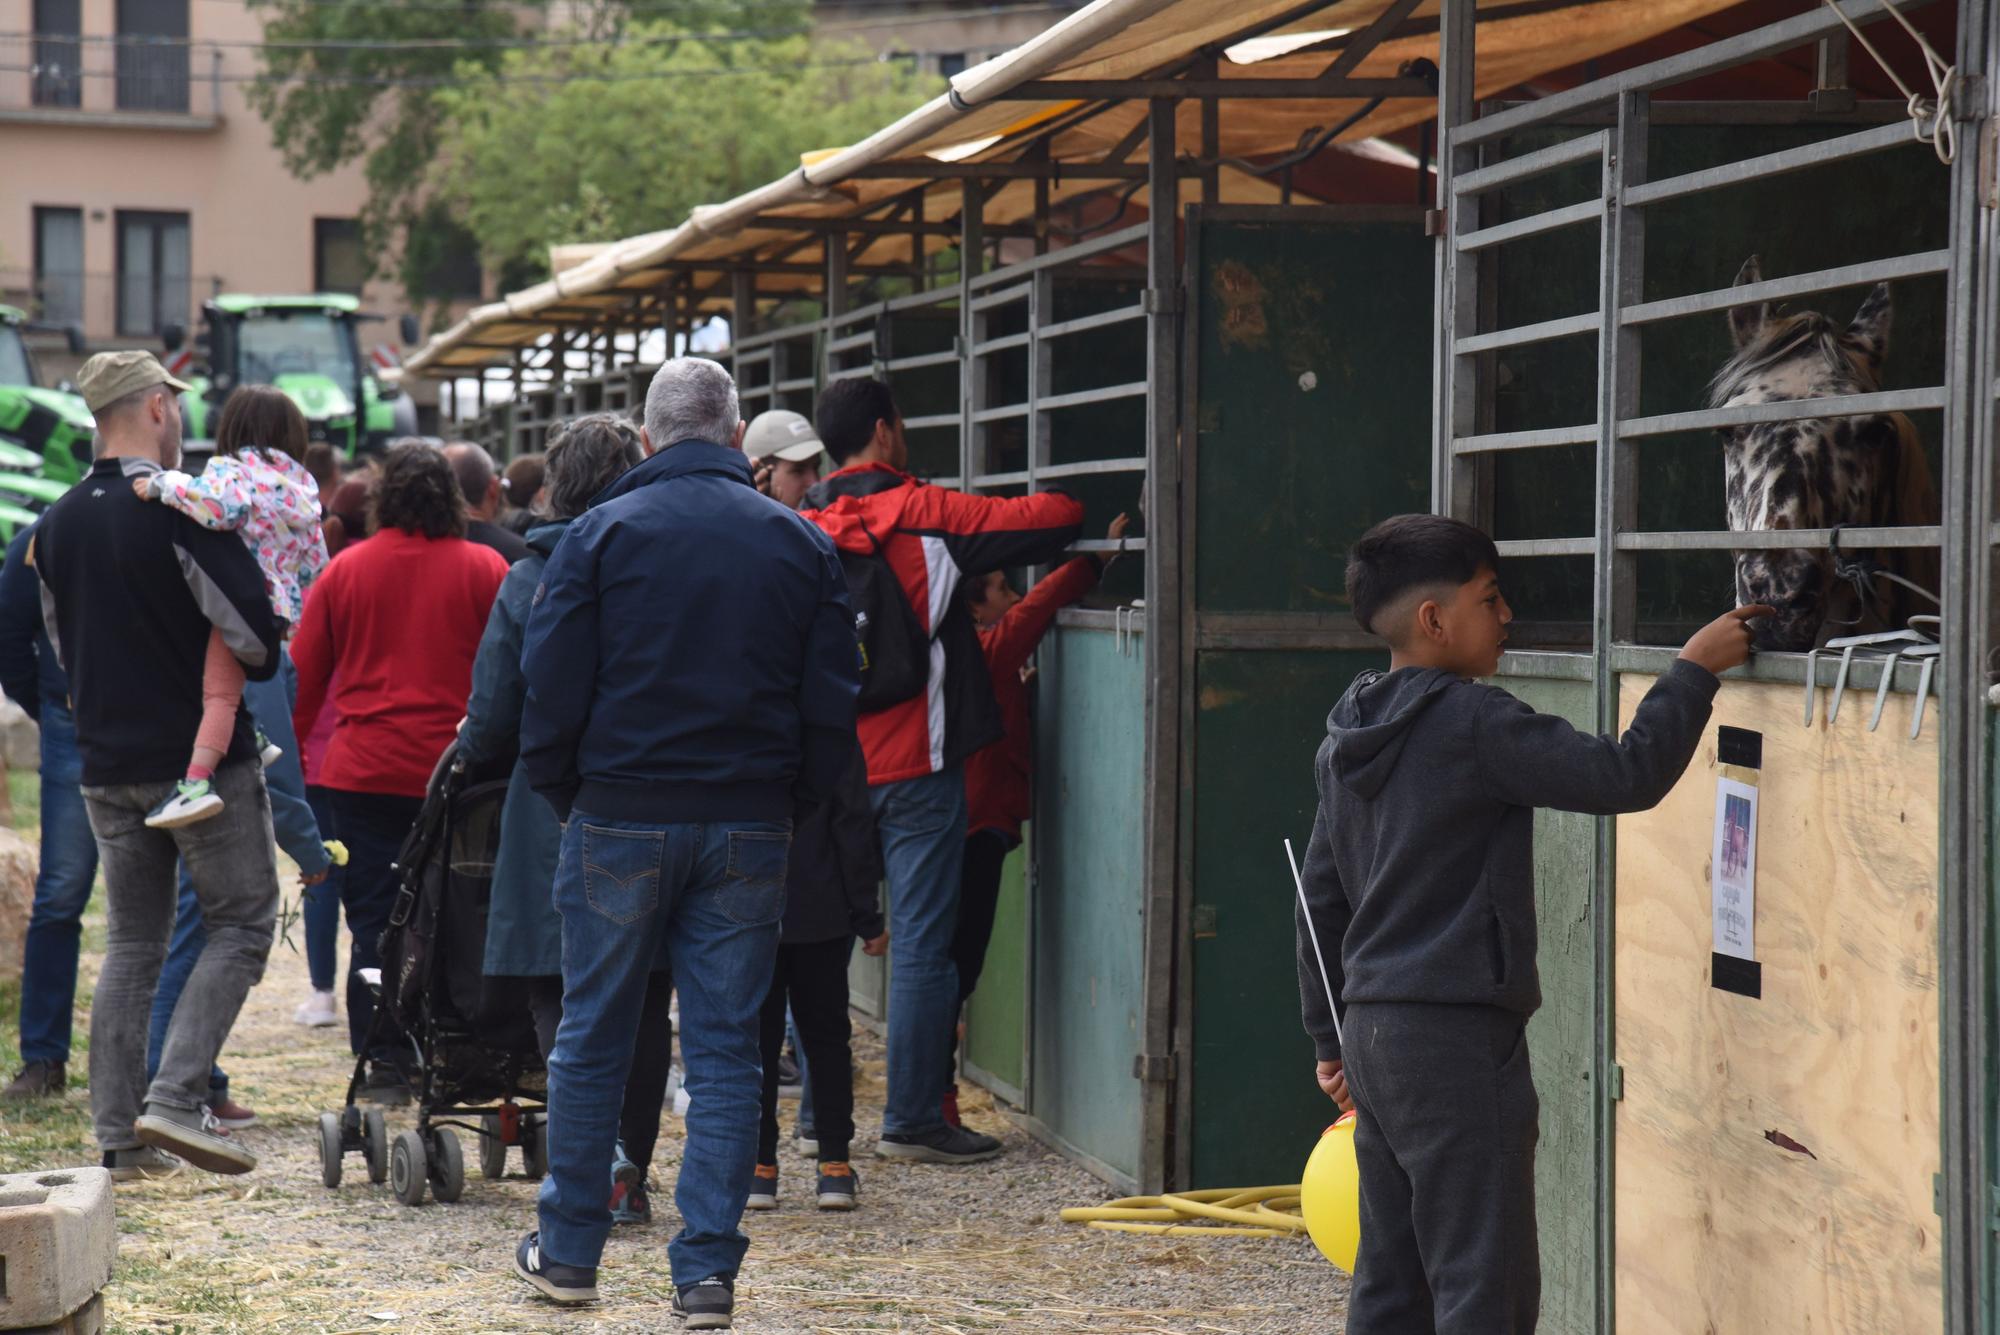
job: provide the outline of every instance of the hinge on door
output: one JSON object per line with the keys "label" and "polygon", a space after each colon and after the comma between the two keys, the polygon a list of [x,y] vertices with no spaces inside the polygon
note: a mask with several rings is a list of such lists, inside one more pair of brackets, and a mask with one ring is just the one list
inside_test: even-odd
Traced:
{"label": "hinge on door", "polygon": [[1434,238],[1444,235],[1446,224],[1446,211],[1442,209],[1427,209],[1424,213],[1423,224],[1425,236]]}
{"label": "hinge on door", "polygon": [[1622,1101],[1624,1094],[1624,1074],[1622,1065],[1613,1062],[1608,1068],[1606,1074],[1606,1090],[1608,1100],[1614,1102]]}
{"label": "hinge on door", "polygon": [[1142,310],[1147,314],[1175,314],[1181,310],[1180,291],[1177,285],[1166,289],[1148,288],[1144,291],[1142,299]]}
{"label": "hinge on door", "polygon": [[1175,1080],[1177,1065],[1173,1054],[1157,1055],[1141,1053],[1134,1055],[1133,1077],[1147,1083],[1165,1083]]}
{"label": "hinge on door", "polygon": [[1198,940],[1215,938],[1218,934],[1218,918],[1216,906],[1206,904],[1195,904],[1192,909],[1190,924],[1193,937]]}

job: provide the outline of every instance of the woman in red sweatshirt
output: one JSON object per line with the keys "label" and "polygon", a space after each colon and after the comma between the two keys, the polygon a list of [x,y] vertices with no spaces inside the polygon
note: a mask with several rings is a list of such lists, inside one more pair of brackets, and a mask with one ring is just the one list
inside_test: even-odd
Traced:
{"label": "woman in red sweatshirt", "polygon": [[[964,586],[1005,730],[1002,738],[968,758],[965,769],[968,813],[959,909],[951,953],[958,973],[960,1007],[971,997],[982,971],[995,920],[1003,863],[1021,840],[1022,827],[1032,812],[1031,733],[1026,665],[1059,610],[1078,601],[1096,587],[1109,561],[1092,555],[1071,560],[1034,585],[1025,597],[1014,590],[1003,570],[971,578]],[[955,1085],[945,1097],[944,1114],[949,1124],[959,1125]],[[1122,540],[1130,519],[1122,513],[1109,526],[1107,537]],[[955,1065],[957,1033],[952,1038]]]}
{"label": "woman in red sweatshirt", "polygon": [[[395,898],[392,861],[422,804],[428,781],[465,711],[476,650],[508,564],[495,551],[465,541],[465,508],[456,480],[440,450],[411,441],[386,454],[370,507],[374,537],[341,551],[311,590],[292,647],[299,678],[294,726],[309,731],[329,697],[337,719],[318,776],[329,795],[335,834],[350,852],[341,893],[352,938],[346,1000],[351,1047],[358,1055],[372,1019],[373,1002],[356,973],[380,965],[378,942]],[[376,1055],[362,1097],[386,1103],[406,1102],[410,1092],[384,1050]]]}

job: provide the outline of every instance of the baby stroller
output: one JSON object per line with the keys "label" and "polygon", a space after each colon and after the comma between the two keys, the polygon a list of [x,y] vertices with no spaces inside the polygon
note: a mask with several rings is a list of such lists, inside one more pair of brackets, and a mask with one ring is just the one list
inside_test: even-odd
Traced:
{"label": "baby stroller", "polygon": [[[324,1185],[338,1187],[346,1153],[361,1153],[373,1184],[389,1180],[398,1200],[415,1207],[430,1191],[440,1202],[456,1202],[464,1188],[466,1168],[456,1128],[479,1136],[479,1168],[489,1180],[505,1175],[508,1146],[520,1146],[526,1175],[540,1178],[546,1171],[546,1073],[522,991],[482,973],[493,866],[507,776],[472,773],[452,746],[433,772],[421,810],[394,863],[400,887],[381,946],[382,969],[362,971],[376,998],[373,1022],[352,1074],[342,1111],[321,1113],[318,1129]],[[381,1108],[356,1104],[372,1051],[392,1050],[397,1069],[416,1094],[417,1129],[403,1132],[390,1145]]]}

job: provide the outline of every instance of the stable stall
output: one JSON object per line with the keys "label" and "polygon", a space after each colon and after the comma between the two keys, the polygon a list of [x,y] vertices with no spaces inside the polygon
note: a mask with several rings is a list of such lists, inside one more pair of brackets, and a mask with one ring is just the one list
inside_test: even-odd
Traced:
{"label": "stable stall", "polygon": [[[1346,614],[1342,574],[1347,544],[1385,514],[1434,507],[1479,521],[1501,538],[1510,597],[1524,613],[1504,684],[1537,708],[1614,731],[1689,625],[1731,601],[1735,582],[1718,428],[1906,413],[1943,488],[1943,520],[1851,527],[1846,550],[1943,549],[1942,633],[1932,662],[1769,654],[1726,692],[1703,756],[1659,811],[1616,821],[1545,812],[1537,849],[1545,1008],[1530,1031],[1544,1110],[1538,1176],[1548,1330],[1987,1330],[1992,1104],[1986,677],[2000,304],[1978,146],[1992,112],[1986,5],[1908,4],[1920,34],[1955,65],[1943,118],[1912,110],[1885,70],[1934,87],[1918,46],[1876,0],[1604,0],[1098,1],[875,136],[669,230],[604,246],[546,283],[479,310],[412,358],[411,373],[507,385],[508,399],[469,428],[499,451],[535,448],[566,415],[639,406],[644,335],[676,345],[713,314],[729,318],[745,411],[809,407],[831,379],[883,375],[905,409],[915,471],[945,484],[1009,495],[1059,485],[1087,504],[1086,551],[1119,511],[1139,520],[1104,588],[1044,641],[1035,692],[1038,805],[969,1019],[967,1074],[1004,1097],[1021,1123],[1122,1189],[1292,1181],[1327,1113],[1298,1024],[1285,837],[1302,841],[1312,822],[1311,762],[1331,702],[1382,655]],[[1884,386],[1844,401],[1705,408],[1733,305],[1835,295],[1843,319],[1877,279],[1896,285]],[[1759,793],[1754,959],[1719,965],[1712,927],[1718,785],[1727,778]],[[1825,552],[1831,526],[1798,526],[1757,546]],[[857,961],[856,1005],[880,1013],[881,966]],[[1752,251],[1772,276],[1747,293],[1726,286]]]}

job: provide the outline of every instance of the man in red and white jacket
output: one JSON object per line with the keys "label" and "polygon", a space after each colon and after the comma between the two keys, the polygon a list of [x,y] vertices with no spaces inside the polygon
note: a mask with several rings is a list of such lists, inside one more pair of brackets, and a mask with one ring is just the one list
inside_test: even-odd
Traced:
{"label": "man in red and white jacket", "polygon": [[908,457],[902,422],[887,385],[871,379],[849,379],[828,386],[817,405],[817,434],[839,469],[808,492],[803,513],[850,553],[880,552],[928,637],[929,671],[925,689],[908,699],[861,716],[858,725],[887,870],[891,962],[886,1109],[877,1151],[882,1157],[938,1163],[973,1163],[999,1154],[998,1140],[945,1123],[941,1103],[951,1076],[948,1055],[958,1011],[958,982],[951,956],[967,817],[963,762],[1003,735],[1001,718],[969,609],[958,592],[967,573],[1049,562],[1078,536],[1084,515],[1080,502],[1056,492],[1016,498],[984,497],[927,485],[904,472]]}

